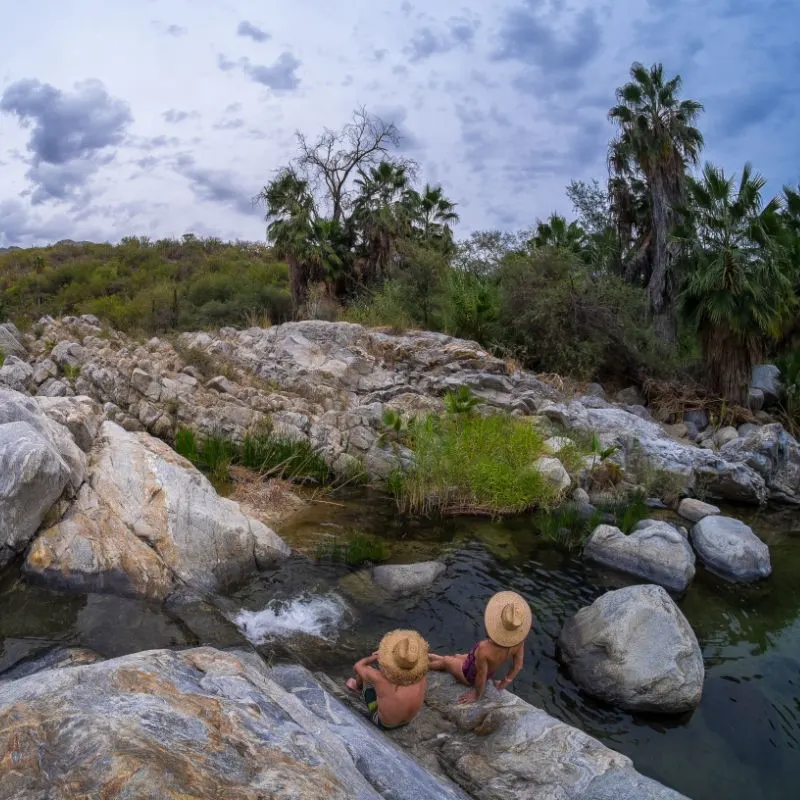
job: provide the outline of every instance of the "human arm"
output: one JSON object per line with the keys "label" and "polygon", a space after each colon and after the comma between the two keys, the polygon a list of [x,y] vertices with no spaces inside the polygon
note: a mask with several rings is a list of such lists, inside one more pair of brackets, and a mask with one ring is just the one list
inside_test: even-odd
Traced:
{"label": "human arm", "polygon": [[458,702],[461,704],[473,702],[480,700],[484,692],[488,676],[488,662],[479,649],[476,655],[476,676],[473,689],[460,697]]}
{"label": "human arm", "polygon": [[378,653],[376,652],[358,661],[353,668],[357,676],[363,681],[374,685],[382,680],[383,675],[377,670],[370,666],[378,661]]}
{"label": "human arm", "polygon": [[513,663],[511,668],[504,679],[495,681],[495,687],[499,690],[504,690],[516,677],[523,668],[524,656],[524,643],[519,645],[513,656]]}

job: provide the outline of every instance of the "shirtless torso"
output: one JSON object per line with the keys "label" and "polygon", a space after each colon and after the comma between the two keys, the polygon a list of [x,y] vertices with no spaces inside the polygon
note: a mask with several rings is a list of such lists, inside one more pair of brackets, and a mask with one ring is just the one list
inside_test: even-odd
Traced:
{"label": "shirtless torso", "polygon": [[373,686],[377,694],[378,710],[381,722],[385,725],[390,727],[402,724],[409,721],[418,713],[424,702],[427,685],[427,677],[423,677],[420,681],[409,686],[399,686],[392,683],[378,670],[370,667],[366,667],[359,670],[359,674],[365,682]]}

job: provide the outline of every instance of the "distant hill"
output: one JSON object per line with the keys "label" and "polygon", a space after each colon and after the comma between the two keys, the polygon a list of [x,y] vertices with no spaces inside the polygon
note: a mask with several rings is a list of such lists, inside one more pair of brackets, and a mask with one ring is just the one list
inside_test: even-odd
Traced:
{"label": "distant hill", "polygon": [[23,325],[44,315],[94,314],[122,330],[165,331],[232,325],[241,326],[268,318],[275,323],[287,320],[291,312],[287,265],[276,260],[266,245],[246,242],[226,243],[214,238],[200,239],[188,234],[180,240],[161,240],[153,242],[143,238],[126,238],[119,244],[62,241],[48,247],[0,249],[0,322],[9,317]]}

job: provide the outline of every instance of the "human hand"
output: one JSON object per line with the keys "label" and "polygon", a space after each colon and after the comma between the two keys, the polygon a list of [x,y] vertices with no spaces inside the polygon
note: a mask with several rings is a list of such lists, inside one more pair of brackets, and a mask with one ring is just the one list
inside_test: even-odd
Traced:
{"label": "human hand", "polygon": [[458,704],[467,704],[475,702],[479,699],[475,690],[473,690],[463,695],[458,698]]}
{"label": "human hand", "polygon": [[498,691],[502,691],[508,686],[508,682],[504,679],[496,680],[494,682],[495,687]]}

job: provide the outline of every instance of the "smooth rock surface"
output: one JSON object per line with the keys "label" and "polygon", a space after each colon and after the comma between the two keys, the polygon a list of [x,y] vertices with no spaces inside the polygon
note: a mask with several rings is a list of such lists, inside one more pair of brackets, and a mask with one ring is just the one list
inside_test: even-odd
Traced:
{"label": "smooth rock surface", "polygon": [[560,493],[569,489],[572,483],[569,474],[559,459],[552,457],[540,457],[536,461],[534,466],[553,487],[556,491]]}
{"label": "smooth rock surface", "polygon": [[768,577],[771,573],[771,565],[769,548],[746,524],[733,518],[715,515],[705,517],[694,525],[691,531],[691,540],[698,555],[708,569],[721,577],[735,581],[753,581]]}
{"label": "smooth rock surface", "polygon": [[695,635],[687,620],[663,587],[652,585],[637,585],[605,593],[566,622],[559,637],[559,654],[573,680],[590,694],[625,710],[667,713],[678,713],[693,709],[700,703],[704,677],[703,657]]}
{"label": "smooth rock surface", "polygon": [[695,576],[695,555],[687,540],[669,523],[651,520],[649,525],[626,536],[619,528],[609,525],[600,525],[594,530],[583,551],[585,557],[602,565],[637,576],[676,592],[684,592]]}
{"label": "smooth rock surface", "polygon": [[[429,673],[425,706],[408,726],[386,734],[432,772],[444,772],[476,800],[597,800],[608,787],[615,787],[615,800],[679,800],[682,795],[638,773],[629,758],[608,748],[583,732],[560,721],[508,691],[499,692],[490,683],[481,702],[460,706],[457,701],[465,688],[443,673]],[[332,685],[328,679],[318,676],[325,689]],[[359,700],[348,696],[347,703],[357,705]]]}
{"label": "smooth rock surface", "polygon": [[233,501],[219,497],[211,484],[197,469],[162,442],[144,433],[128,433],[114,423],[103,423],[93,455],[87,482],[62,520],[37,537],[24,563],[25,572],[59,588],[83,592],[102,592],[162,599],[183,585],[205,592],[217,591],[289,555],[288,545],[260,521],[247,517]]}
{"label": "smooth rock surface", "polygon": [[[156,650],[89,665],[43,671],[16,681],[0,682],[0,764],[14,764],[3,772],[0,800],[65,800],[75,798],[133,798],[257,800],[272,798],[290,800],[380,800],[428,800],[463,797],[451,784],[430,776],[387,742],[371,752],[386,757],[394,751],[389,786],[373,786],[362,771],[378,773],[382,763],[360,763],[337,732],[360,723],[344,707],[325,706],[325,720],[273,680],[267,667],[257,657],[205,648],[176,651]],[[378,730],[364,734],[379,739]]]}
{"label": "smooth rock surface", "polygon": [[732,441],[738,438],[739,434],[736,428],[732,426],[728,426],[720,429],[714,434],[713,439],[714,444],[718,447],[722,447]]}
{"label": "smooth rock surface", "polygon": [[60,496],[69,481],[70,473],[69,468],[49,441],[27,422],[10,422],[0,425],[0,569],[4,566],[26,547],[51,507]]}
{"label": "smooth rock surface", "polygon": [[750,387],[752,389],[760,390],[764,396],[764,405],[768,406],[778,401],[782,390],[780,369],[776,366],[772,364],[757,365],[753,367],[751,378]]}
{"label": "smooth rock surface", "polygon": [[684,498],[680,503],[678,509],[678,514],[682,517],[694,523],[698,522],[706,516],[717,515],[721,513],[718,507],[694,498]]}
{"label": "smooth rock surface", "polygon": [[401,595],[411,594],[431,586],[445,571],[445,565],[438,561],[430,561],[411,564],[380,565],[375,567],[370,571],[374,582],[392,594]]}

